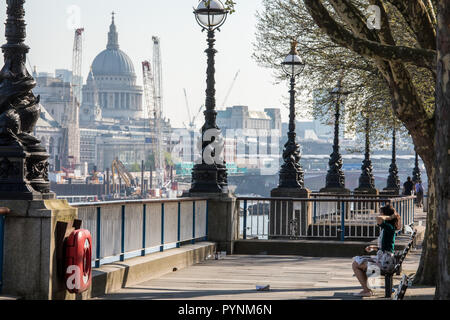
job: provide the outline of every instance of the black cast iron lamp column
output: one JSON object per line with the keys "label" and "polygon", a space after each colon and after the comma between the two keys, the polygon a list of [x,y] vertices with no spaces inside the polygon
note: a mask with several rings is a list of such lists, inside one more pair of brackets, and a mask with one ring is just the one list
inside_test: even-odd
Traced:
{"label": "black cast iron lamp column", "polygon": [[339,143],[339,133],[340,109],[340,105],[342,97],[347,95],[352,92],[346,91],[342,91],[342,76],[338,82],[337,88],[333,89],[329,94],[336,95],[335,114],[335,121],[334,136],[333,151],[330,156],[329,165],[329,169],[327,173],[326,180],[326,184],[325,188],[321,189],[320,192],[343,193],[349,193],[350,191],[345,188],[345,177],[344,173],[342,169],[343,164],[342,157],[339,151],[340,148]]}
{"label": "black cast iron lamp column", "polygon": [[[189,193],[228,193],[227,172],[225,164],[221,156],[223,148],[223,139],[216,123],[216,119],[217,113],[215,109],[216,104],[215,95],[215,61],[214,59],[217,52],[214,48],[215,38],[215,30],[221,31],[218,29],[225,23],[228,13],[221,1],[217,0],[201,0],[194,12],[198,24],[202,27],[202,31],[207,31],[207,39],[208,47],[205,51],[207,55],[207,80],[206,99],[204,115],[205,115],[205,122],[201,129],[202,137],[202,157],[201,162],[195,165],[192,172],[192,185]],[[210,153],[214,159],[213,163],[204,157],[206,153]],[[214,145],[213,149],[210,148]]]}
{"label": "black cast iron lamp column", "polygon": [[413,175],[412,180],[414,183],[421,182],[421,173],[419,167],[419,159],[417,151],[415,154],[415,166],[413,170]]}
{"label": "black cast iron lamp column", "polygon": [[50,192],[50,182],[48,178],[48,161],[49,156],[39,140],[32,135],[39,117],[40,109],[40,97],[33,94],[32,89],[36,86],[36,82],[26,69],[26,58],[29,48],[25,43],[26,33],[25,13],[24,6],[25,0],[7,0],[7,18],[5,26],[5,37],[8,42],[1,47],[4,57],[4,65],[0,71],[0,199],[17,200],[50,199],[56,196]]}
{"label": "black cast iron lamp column", "polygon": [[359,180],[359,186],[354,190],[357,192],[365,192],[374,193],[376,192],[374,180],[372,163],[370,157],[370,121],[368,115],[365,118],[365,157],[361,169],[362,171]]}
{"label": "black cast iron lamp column", "polygon": [[295,120],[295,79],[303,70],[305,65],[299,56],[296,47],[298,42],[294,41],[291,44],[291,51],[282,63],[282,69],[290,78],[290,116],[289,123],[288,140],[284,147],[283,156],[284,163],[281,167],[279,179],[279,188],[293,188],[304,189],[304,172],[299,162],[301,157],[299,145],[296,143]]}
{"label": "black cast iron lamp column", "polygon": [[387,181],[387,187],[382,190],[398,195],[400,190],[400,181],[398,175],[398,168],[396,162],[396,129],[394,125],[392,136],[392,157],[390,166],[389,171],[389,175]]}

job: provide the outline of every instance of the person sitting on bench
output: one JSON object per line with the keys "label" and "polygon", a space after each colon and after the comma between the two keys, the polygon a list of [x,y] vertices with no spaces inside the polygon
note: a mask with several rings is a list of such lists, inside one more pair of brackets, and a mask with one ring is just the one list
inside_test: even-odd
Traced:
{"label": "person sitting on bench", "polygon": [[368,278],[366,274],[368,263],[375,263],[380,268],[381,272],[392,272],[395,267],[394,251],[396,230],[401,230],[401,221],[400,216],[392,206],[389,204],[380,208],[381,215],[377,216],[376,220],[377,224],[381,229],[380,235],[378,239],[378,246],[374,246],[372,245],[365,248],[365,251],[369,253],[373,251],[377,250],[377,256],[357,256],[353,258],[352,268],[357,278],[362,286],[363,290],[356,295],[368,298],[374,294],[368,286]]}

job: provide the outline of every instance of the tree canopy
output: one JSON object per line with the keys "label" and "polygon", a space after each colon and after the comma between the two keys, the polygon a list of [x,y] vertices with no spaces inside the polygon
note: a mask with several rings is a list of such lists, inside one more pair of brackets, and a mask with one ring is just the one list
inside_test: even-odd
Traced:
{"label": "tree canopy", "polygon": [[[345,104],[346,116],[351,125],[350,129],[357,130],[363,128],[360,116],[362,112],[371,119],[373,140],[386,141],[389,132],[385,128],[391,128],[395,122],[400,127],[399,114],[394,114],[392,106],[395,102],[391,94],[389,85],[371,55],[365,56],[349,47],[336,42],[321,29],[302,0],[263,0],[264,9],[257,14],[257,28],[254,57],[263,66],[272,68],[278,81],[286,79],[280,68],[280,60],[287,54],[292,38],[298,41],[300,54],[306,65],[299,82],[298,89],[306,95],[307,99],[298,101],[302,109],[309,109],[314,116],[328,122],[332,113],[327,106],[333,106],[327,100],[333,97],[322,94],[322,99],[317,99],[317,88],[329,89],[334,88],[340,76],[344,74],[342,86],[351,92]],[[434,82],[432,70],[405,62],[405,68],[410,75],[412,85],[418,92],[418,98],[428,118],[432,117],[434,106]],[[389,22],[395,43],[399,46],[415,48],[417,44],[414,34],[400,14],[393,6],[388,6]],[[338,11],[329,3],[326,9],[332,20],[346,32],[348,37],[353,35],[351,21]],[[359,16],[359,27],[366,26],[366,18],[364,14],[369,4],[365,1],[347,1]],[[370,39],[380,39],[373,30],[367,29],[366,33],[371,35]]]}

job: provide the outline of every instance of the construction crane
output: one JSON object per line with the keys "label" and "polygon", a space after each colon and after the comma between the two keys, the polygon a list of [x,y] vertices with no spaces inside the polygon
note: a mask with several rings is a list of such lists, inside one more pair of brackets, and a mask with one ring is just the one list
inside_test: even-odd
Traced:
{"label": "construction crane", "polygon": [[205,105],[201,105],[200,108],[195,115],[196,116],[191,117],[191,109],[189,108],[189,104],[187,96],[186,89],[182,89],[184,90],[184,99],[186,103],[186,107],[188,114],[189,126],[188,126],[184,123],[183,123],[187,130],[188,129],[195,130],[195,121]]}
{"label": "construction crane", "polygon": [[[158,113],[155,107],[155,91],[154,78],[150,62],[145,60],[142,64],[143,75],[144,93],[144,101],[149,123],[149,134],[152,128],[156,129],[158,118]],[[159,158],[157,155],[158,146],[157,139],[160,139],[157,136],[157,130],[155,130],[153,136],[150,136],[150,143],[152,146],[154,157],[154,161],[155,169],[160,167],[158,162]],[[147,155],[147,147],[145,152]],[[145,145],[147,146],[147,140]]]}
{"label": "construction crane", "polygon": [[154,76],[155,108],[156,112],[158,112],[158,117],[162,119],[163,117],[163,90],[162,67],[161,52],[160,45],[160,41],[159,37],[152,36],[153,46],[153,60]]}
{"label": "construction crane", "polygon": [[196,114],[192,118],[191,113],[191,109],[189,108],[189,104],[186,92],[186,89],[182,89],[184,90],[184,98],[186,102],[186,107],[188,114],[188,118],[189,122],[187,126],[185,122],[183,122],[183,123],[187,130],[195,130],[195,121],[202,110],[204,106],[205,105],[201,105]]}
{"label": "construction crane", "polygon": [[164,185],[165,176],[164,178],[165,168],[164,158],[163,141],[162,123],[163,115],[163,95],[162,64],[160,44],[160,39],[156,36],[152,36],[153,46],[153,56],[154,78],[154,96],[155,118],[155,126],[157,137],[157,147],[155,155],[155,164],[156,172],[158,176],[159,187],[162,188]]}
{"label": "construction crane", "polygon": [[227,93],[223,101],[222,105],[225,109],[225,105],[231,92],[233,88],[237,78],[240,72],[240,70],[238,70],[235,75],[233,80]]}
{"label": "construction crane", "polygon": [[79,111],[81,98],[82,80],[82,35],[84,31],[84,28],[79,28],[75,30],[72,61],[71,102],[66,105],[66,109],[62,120],[63,136],[62,142],[60,146],[59,154],[62,155],[63,164],[73,169],[75,165],[79,163],[80,159],[80,143],[79,120]]}
{"label": "construction crane", "polygon": [[134,178],[131,174],[125,167],[121,161],[116,157],[117,158],[113,160],[111,165],[112,177],[113,190],[116,192],[117,189],[115,179],[116,171],[119,178],[123,180],[124,183],[126,187],[126,192],[127,196],[132,195],[139,195],[140,193],[140,188],[138,187]]}
{"label": "construction crane", "polygon": [[75,110],[76,102],[81,101],[82,83],[82,35],[84,31],[84,28],[80,28],[75,30],[74,45],[73,49],[72,72],[72,84],[74,95],[72,102],[73,110]]}
{"label": "construction crane", "polygon": [[188,126],[184,123],[183,123],[186,128],[188,131],[190,138],[190,142],[191,146],[190,151],[190,161],[192,161],[193,162],[195,158],[194,154],[194,150],[195,128],[195,123],[196,119],[200,113],[204,106],[204,105],[201,106],[197,113],[194,117],[191,117],[191,115],[187,96],[186,89],[183,89],[184,91],[186,107],[187,108],[188,116],[189,123]]}
{"label": "construction crane", "polygon": [[192,119],[191,117],[189,105],[187,95],[185,87],[183,90],[184,90],[185,101],[188,114],[189,124],[190,128],[192,125]]}
{"label": "construction crane", "polygon": [[154,80],[150,62],[148,61],[143,61],[142,64],[143,77],[144,91],[144,105],[147,115],[149,119],[154,119],[156,116],[154,105]]}
{"label": "construction crane", "polygon": [[192,119],[191,123],[192,123],[191,127],[195,128],[195,122],[198,117],[199,116],[201,112],[204,107],[204,105],[201,105],[197,113]]}
{"label": "construction crane", "polygon": [[189,122],[188,127],[184,122],[186,129],[191,130],[195,130],[195,122],[202,109],[204,108],[204,106],[203,104],[193,118],[191,116],[190,109],[188,101],[186,89],[183,89],[184,91],[186,108],[188,113],[188,118]]}
{"label": "construction crane", "polygon": [[160,45],[160,39],[155,36],[152,37],[153,45],[153,57],[152,64],[148,61],[142,62],[143,75],[144,91],[145,107],[147,114],[150,127],[149,130],[154,129],[154,134],[150,138],[153,152],[156,175],[156,185],[160,188],[164,187],[165,174],[163,141],[164,135],[162,130],[163,112],[163,97],[162,74],[161,52]]}
{"label": "construction crane", "polygon": [[[152,148],[154,157],[154,164],[157,178],[156,185],[162,187],[164,180],[164,176],[162,146],[161,142],[162,138],[161,125],[161,114],[158,109],[156,89],[154,76],[152,70],[151,63],[147,61],[142,62],[143,74],[145,109],[146,109],[149,123],[149,132],[154,128],[153,135],[149,137]],[[147,140],[145,146],[148,143]]]}

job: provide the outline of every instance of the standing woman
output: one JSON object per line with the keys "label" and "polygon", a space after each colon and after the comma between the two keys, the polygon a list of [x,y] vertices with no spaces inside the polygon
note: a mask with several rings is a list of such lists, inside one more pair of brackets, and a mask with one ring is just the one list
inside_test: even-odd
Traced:
{"label": "standing woman", "polygon": [[377,216],[376,221],[381,230],[378,240],[378,246],[369,246],[364,249],[367,253],[377,250],[377,256],[357,256],[353,258],[352,268],[363,289],[357,296],[368,297],[373,296],[373,291],[368,286],[367,282],[368,278],[366,273],[368,265],[368,263],[374,263],[384,272],[390,272],[394,269],[395,265],[394,251],[395,243],[396,231],[401,229],[401,221],[400,216],[390,204],[380,208],[381,215]]}

